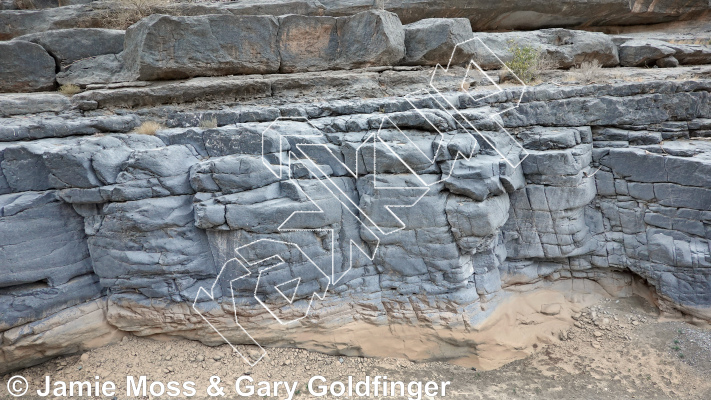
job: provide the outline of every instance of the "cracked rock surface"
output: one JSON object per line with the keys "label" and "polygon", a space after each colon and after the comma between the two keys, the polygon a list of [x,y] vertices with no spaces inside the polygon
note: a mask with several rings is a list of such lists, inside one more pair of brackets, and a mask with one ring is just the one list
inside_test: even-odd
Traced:
{"label": "cracked rock surface", "polygon": [[[700,321],[711,318],[711,81],[700,79],[561,86],[545,85],[529,88],[518,107],[492,118],[497,111],[511,108],[521,89],[513,86],[498,94],[479,87],[476,98],[460,91],[443,94],[458,112],[442,110],[429,96],[315,101],[311,98],[202,111],[199,106],[102,109],[80,111],[53,94],[37,94],[43,101],[29,103],[7,94],[0,101],[7,105],[0,130],[0,305],[0,371],[8,371],[83,349],[81,343],[109,343],[128,333],[142,336],[165,334],[215,344],[223,343],[191,305],[198,298],[198,310],[237,344],[251,343],[234,325],[234,314],[261,345],[306,347],[333,354],[376,355],[355,332],[365,331],[386,337],[388,330],[406,327],[432,343],[448,343],[436,352],[393,348],[393,355],[415,359],[460,360],[488,368],[501,365],[487,357],[489,345],[510,349],[507,361],[526,355],[538,329],[564,329],[582,295],[628,297],[641,282],[664,311]],[[285,292],[265,288],[263,302],[280,305],[275,315],[293,316],[330,283],[309,264],[321,265],[332,281],[325,299],[314,301],[308,317],[282,329],[253,294],[255,286],[300,279],[290,303],[278,303]],[[287,265],[233,283],[237,269],[218,275],[237,255],[236,248],[256,241],[266,245],[249,249],[254,260],[281,253]],[[515,345],[485,333],[488,325],[526,298],[530,325],[514,323],[506,329],[533,329],[530,337]],[[78,95],[129,98],[143,87],[106,88]],[[145,120],[160,120],[166,127],[149,136],[131,131]],[[278,163],[286,151],[301,151],[313,162]],[[375,132],[385,140],[362,147]],[[299,117],[272,128],[276,117]],[[282,242],[297,243],[303,253],[284,247]],[[385,206],[415,204],[392,213]],[[216,282],[210,299],[199,293]],[[372,224],[358,222],[362,212],[370,216]],[[190,91],[190,81],[172,84]],[[522,162],[515,168],[506,162],[509,158]],[[468,137],[465,126],[481,132]],[[412,76],[405,72],[390,71],[392,76]],[[234,311],[232,292],[240,299]],[[321,212],[291,215],[296,210]],[[213,127],[202,122],[214,117]]]}

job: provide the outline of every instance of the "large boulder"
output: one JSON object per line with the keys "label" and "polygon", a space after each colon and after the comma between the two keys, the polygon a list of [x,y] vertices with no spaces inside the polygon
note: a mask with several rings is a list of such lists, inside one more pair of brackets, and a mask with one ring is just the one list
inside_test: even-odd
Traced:
{"label": "large boulder", "polygon": [[197,76],[213,76],[239,74],[256,74],[277,72],[280,64],[279,53],[277,46],[278,23],[276,18],[268,16],[209,15],[192,17],[176,17],[164,15],[152,15],[131,26],[126,32],[125,45],[123,56],[128,73],[135,79],[144,80],[181,79]]}
{"label": "large boulder", "polygon": [[[440,64],[447,66],[455,46],[473,38],[472,28],[469,20],[465,18],[453,18],[449,19],[439,18],[432,18],[405,25],[405,35],[406,57],[403,63],[413,65],[435,65]],[[459,63],[468,61],[474,53],[473,43],[469,42],[457,47],[458,51],[454,54],[453,63]]]}
{"label": "large boulder", "polygon": [[676,50],[675,56],[681,64],[690,65],[711,64],[711,46],[696,45],[688,44],[673,44],[670,46]]}
{"label": "large boulder", "polygon": [[675,54],[677,52],[667,43],[662,41],[650,39],[651,40],[642,40],[637,39],[624,42],[619,47],[620,62],[622,66],[628,67],[653,66],[656,61]]}
{"label": "large boulder", "polygon": [[478,33],[474,35],[482,41],[474,41],[477,62],[485,69],[500,69],[501,64],[494,55],[505,63],[510,62],[513,56],[512,47],[531,46],[547,56],[557,68],[569,68],[587,61],[597,60],[602,66],[609,67],[617,66],[620,62],[617,47],[609,36],[601,33],[554,28],[528,32]]}
{"label": "large boulder", "polygon": [[74,28],[78,26],[87,27],[101,27],[106,21],[106,10],[95,9],[90,5],[86,4],[84,5],[74,5],[62,7],[44,9],[28,10],[9,10],[0,12],[0,40],[9,40],[16,37],[28,34],[53,30]]}
{"label": "large boulder", "polygon": [[28,92],[54,89],[55,84],[55,61],[40,45],[24,41],[11,41],[9,42],[0,42],[0,92]]}
{"label": "large boulder", "polygon": [[73,84],[81,86],[92,84],[111,83],[129,81],[130,78],[124,69],[122,54],[106,54],[81,60],[75,62],[64,71],[58,73],[56,77],[58,84],[62,85],[67,84]]}
{"label": "large boulder", "polygon": [[300,15],[288,15],[280,19],[279,47],[281,56],[281,72],[314,71],[329,69],[329,65],[335,65],[339,57],[340,50],[337,23],[338,19],[334,17],[312,17]]}
{"label": "large boulder", "polygon": [[339,18],[339,43],[342,49],[341,62],[344,68],[353,67],[363,67],[371,65],[393,65],[405,56],[404,31],[397,15],[384,11],[369,11],[345,18]]}
{"label": "large boulder", "polygon": [[336,18],[330,17],[310,17],[295,15],[289,15],[280,19],[279,46],[281,57],[281,72],[316,71],[334,69],[349,69],[378,65],[394,65],[405,55],[404,42],[404,32],[401,23],[395,14],[384,11],[368,11],[353,16]]}
{"label": "large boulder", "polygon": [[669,64],[665,60],[671,57],[677,60],[679,64],[688,65],[711,64],[711,47],[702,45],[672,43],[667,41],[673,38],[665,39],[666,38],[657,39],[649,38],[641,39],[637,39],[630,37],[619,36],[614,38],[618,43],[621,64],[628,67],[651,66],[655,64]]}
{"label": "large boulder", "polygon": [[21,36],[15,39],[27,41],[39,44],[55,59],[58,67],[63,71],[70,65],[79,60],[106,54],[118,54],[123,50],[124,38],[124,31],[107,29],[88,28],[86,29],[62,29],[49,32],[41,32]]}
{"label": "large boulder", "polygon": [[673,68],[679,66],[679,60],[672,56],[668,56],[661,59],[657,60],[655,64],[659,67],[662,68]]}

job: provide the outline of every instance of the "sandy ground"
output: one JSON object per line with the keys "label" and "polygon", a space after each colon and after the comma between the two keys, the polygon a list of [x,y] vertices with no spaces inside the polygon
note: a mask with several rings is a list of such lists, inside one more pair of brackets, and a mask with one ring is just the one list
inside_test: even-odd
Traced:
{"label": "sandy ground", "polygon": [[[79,397],[42,397],[47,398],[79,398],[126,399],[126,377],[146,375],[148,386],[153,381],[197,382],[195,399],[210,398],[205,395],[211,376],[218,375],[225,390],[224,399],[246,398],[235,394],[234,382],[240,376],[249,375],[255,382],[297,381],[295,400],[317,398],[308,392],[306,385],[312,376],[323,375],[329,383],[338,380],[347,383],[350,375],[356,382],[366,377],[387,376],[388,381],[451,381],[444,397],[423,395],[422,399],[643,399],[711,399],[711,329],[677,321],[665,321],[658,318],[657,310],[639,297],[616,300],[605,300],[574,315],[575,327],[557,333],[558,341],[546,346],[539,346],[533,355],[491,371],[480,371],[444,363],[419,363],[389,358],[382,359],[330,356],[297,349],[268,349],[268,356],[252,368],[227,346],[210,347],[186,340],[165,342],[142,338],[125,338],[121,343],[97,349],[82,355],[59,358],[50,362],[3,376],[0,398],[8,398],[5,386],[11,375],[21,374],[29,380],[31,390],[24,398],[41,398],[31,393],[44,386],[45,376],[50,376],[52,380],[95,382],[95,375],[118,385],[117,396]],[[289,397],[281,386],[278,395],[254,395],[249,398],[282,399]],[[376,399],[399,399],[408,397],[370,396]],[[149,396],[132,398],[186,398],[185,397]]]}

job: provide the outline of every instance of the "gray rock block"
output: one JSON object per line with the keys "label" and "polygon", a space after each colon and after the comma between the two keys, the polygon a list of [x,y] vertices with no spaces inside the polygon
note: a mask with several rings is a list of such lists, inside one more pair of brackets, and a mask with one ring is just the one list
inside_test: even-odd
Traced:
{"label": "gray rock block", "polygon": [[170,114],[166,122],[166,126],[172,128],[185,127],[195,127],[199,126],[201,122],[206,120],[215,119],[219,127],[238,123],[257,122],[272,122],[281,115],[279,109],[270,107],[256,107],[252,108],[238,107],[234,108],[221,110],[176,112]]}
{"label": "gray rock block", "polygon": [[576,175],[585,168],[589,166],[592,160],[592,144],[582,144],[570,149],[541,151],[531,150],[528,156],[522,162],[521,166],[525,175]]}
{"label": "gray rock block", "polygon": [[[290,146],[287,141],[285,144],[280,138],[279,133],[273,130],[269,130],[265,132],[267,125],[257,126],[245,126],[243,125],[236,128],[229,127],[205,130],[203,133],[204,149],[210,157],[216,157],[234,154],[242,154],[261,155],[263,151],[266,153],[276,153],[290,150]],[[262,133],[264,133],[264,142],[262,142]]]}
{"label": "gray rock block", "polygon": [[655,65],[661,68],[674,68],[678,66],[679,66],[679,62],[675,57],[671,56],[667,56],[665,57],[660,59],[656,61]]}
{"label": "gray rock block", "polygon": [[162,104],[181,103],[210,100],[224,101],[225,99],[240,100],[270,97],[272,93],[271,81],[260,77],[226,77],[221,79],[211,78],[194,78],[186,82],[181,81],[159,84],[153,84],[137,83],[133,85],[119,83],[107,85],[117,85],[118,87],[88,90],[72,96],[72,102],[78,106],[85,104],[89,110],[99,108],[127,108],[147,106]]}
{"label": "gray rock block", "polygon": [[132,152],[125,164],[123,170],[118,175],[116,179],[117,184],[137,179],[160,178],[179,176],[187,181],[188,175],[191,167],[199,161],[187,146],[178,145],[148,149],[142,149]]}
{"label": "gray rock block", "polygon": [[[432,151],[433,147],[432,138],[412,136],[408,142],[398,130],[380,130],[381,141],[361,147],[357,152],[363,164],[358,166],[358,174],[365,174],[376,173],[383,174],[407,174],[411,170],[420,173],[438,173],[437,165],[432,162],[434,155]],[[356,149],[363,144],[348,142],[343,149],[343,155],[346,160],[353,160],[356,155]],[[355,171],[355,165],[348,163],[351,170]]]}
{"label": "gray rock block", "polygon": [[124,31],[120,30],[89,28],[77,28],[75,29],[61,29],[48,32],[40,32],[21,36],[14,39],[35,43],[40,45],[55,59],[58,71],[63,71],[77,61],[106,54],[117,54],[123,51],[124,39]]}
{"label": "gray rock block", "polygon": [[136,115],[128,115],[114,115],[94,117],[32,117],[9,120],[0,127],[0,142],[12,142],[16,141],[84,135],[90,135],[98,133],[121,132],[129,132],[141,123]]}
{"label": "gray rock block", "polygon": [[344,49],[340,61],[349,68],[357,68],[378,65],[395,65],[405,56],[404,35],[402,25],[397,15],[384,11],[368,11],[344,18],[339,18],[339,34],[340,40],[339,45]]}
{"label": "gray rock block", "polygon": [[594,198],[596,194],[595,180],[585,179],[576,187],[560,187],[528,184],[525,188],[511,194],[511,217],[502,229],[508,254],[513,259],[574,256],[589,253],[596,245],[590,238],[585,216],[585,208]]}
{"label": "gray rock block", "polygon": [[616,142],[627,141],[631,145],[635,146],[657,144],[661,142],[663,138],[661,132],[655,132],[635,130],[628,130],[616,128],[602,127],[593,129],[593,135],[600,141],[605,141]]}
{"label": "gray rock block", "polygon": [[674,57],[678,60],[680,64],[687,65],[711,64],[711,46],[683,44],[671,44],[671,48],[675,49]]}
{"label": "gray rock block", "polygon": [[[440,193],[442,185],[438,184],[428,187],[424,187],[420,180],[411,175],[402,175],[388,174],[377,176],[377,188],[389,188],[385,190],[375,189],[374,175],[368,175],[358,179],[356,186],[358,190],[360,208],[385,232],[392,232],[400,228],[413,229],[431,227],[446,226],[446,218],[443,211],[446,198],[445,193]],[[421,179],[432,184],[437,180],[437,175],[420,175]]]}
{"label": "gray rock block", "polygon": [[277,44],[278,22],[274,17],[256,16],[213,15],[190,17],[175,17],[164,15],[152,15],[131,26],[126,33],[123,57],[127,72],[135,79],[144,80],[181,79],[196,76],[273,73],[278,71],[280,62],[279,51]]}
{"label": "gray rock block", "polygon": [[4,353],[0,357],[0,373],[4,373],[14,370],[31,366],[60,356],[84,352],[94,348],[117,342],[125,335],[106,321],[107,308],[105,297],[72,307],[67,308],[40,320],[16,327],[2,333]]}
{"label": "gray rock block", "polygon": [[[445,18],[462,17],[470,19],[476,31],[499,30],[525,30],[538,29],[553,25],[576,26],[587,24],[593,26],[602,26],[658,23],[666,18],[675,19],[685,15],[702,12],[708,9],[708,5],[704,2],[691,3],[677,0],[670,0],[658,3],[653,13],[639,12],[645,8],[636,8],[628,3],[608,2],[593,2],[575,1],[568,3],[523,2],[507,3],[482,3],[465,0],[454,0],[444,3],[396,2],[384,2],[385,8],[398,14],[403,21],[408,23],[427,18]],[[373,7],[373,2],[369,0],[320,0],[327,15],[345,15]]]}
{"label": "gray rock block", "polygon": [[[115,286],[116,279],[129,279],[134,276],[146,277],[145,285],[151,284],[180,276],[207,277],[216,274],[205,232],[195,227],[191,196],[176,196],[108,204],[101,206],[98,214],[102,222],[94,235],[89,236],[88,245],[91,251],[95,272],[101,278],[103,286],[111,287]],[[150,293],[150,286],[144,286]]]}
{"label": "gray rock block", "polygon": [[87,246],[83,220],[70,206],[59,201],[54,192],[29,192],[21,194],[0,195],[0,259],[4,260],[0,280],[0,288],[43,281],[48,282],[49,286],[56,286],[67,282],[77,276],[84,275],[92,272],[92,262]]}
{"label": "gray rock block", "polygon": [[[534,101],[522,103],[519,107],[502,116],[506,127],[532,126],[536,125],[551,126],[615,126],[626,125],[643,126],[670,121],[700,118],[711,113],[706,98],[705,89],[698,92],[674,92],[676,85],[670,82],[664,82],[657,85],[628,85],[624,88],[617,88],[612,92],[601,91],[596,88],[584,93],[575,90],[575,96],[562,99],[553,99],[546,101]],[[630,89],[635,92],[643,87],[648,88],[652,86],[664,93],[664,96],[652,96],[645,91],[645,95],[636,96],[629,93]]]}
{"label": "gray rock block", "polygon": [[[339,223],[342,217],[342,209],[337,200],[330,196],[325,195],[326,191],[324,189],[320,197],[313,198],[317,205],[313,205],[304,195],[302,199],[278,198],[250,203],[246,196],[232,195],[226,205],[225,217],[228,226],[233,230],[240,230],[258,233],[277,233],[280,227],[290,229],[315,229],[322,228]],[[325,211],[321,213],[300,214],[291,219],[288,226],[281,226],[296,210],[309,211],[318,211],[319,208]],[[282,185],[281,191],[285,190]]]}
{"label": "gray rock block", "polygon": [[87,23],[91,24],[90,20],[92,16],[92,7],[84,5],[69,5],[71,6],[36,10],[13,10],[0,13],[0,40],[9,40],[15,37],[23,35],[59,29],[71,28],[75,27],[81,22]]}
{"label": "gray rock block", "polygon": [[280,72],[316,71],[334,69],[349,69],[385,65],[394,65],[405,56],[404,41],[404,33],[401,23],[395,14],[382,11],[369,11],[346,17],[310,17],[295,15],[289,15],[279,19],[280,26],[278,43],[281,56]]}
{"label": "gray rock block", "polygon": [[54,184],[59,184],[60,187],[67,187],[57,182],[51,182],[50,177],[51,173],[43,161],[42,156],[47,149],[45,145],[33,143],[20,146],[9,146],[3,150],[3,159],[0,166],[8,186],[13,191],[18,192],[35,190],[40,191],[54,188]]}
{"label": "gray rock block", "polygon": [[442,167],[443,171],[452,171],[450,178],[444,182],[445,187],[451,192],[457,194],[466,196],[478,201],[482,201],[490,196],[498,196],[506,192],[504,185],[501,179],[501,166],[502,162],[499,156],[480,155],[468,160],[458,160],[452,170],[451,162],[445,162]]}
{"label": "gray rock block", "polygon": [[[261,157],[251,156],[226,156],[213,158],[195,165],[190,172],[190,181],[193,188],[200,192],[213,192],[217,191],[227,194],[250,190],[269,185],[280,180],[264,164]],[[282,171],[283,176],[287,177],[287,171]]]}
{"label": "gray rock block", "polygon": [[[497,4],[478,2],[473,3],[469,0],[453,0],[445,3],[397,2],[385,2],[385,8],[397,14],[404,23],[411,23],[426,18],[469,18],[476,31],[511,30],[530,30],[554,26],[603,26],[649,24],[681,20],[696,16],[703,16],[708,9],[708,4],[702,1],[688,2],[677,0],[666,0],[655,4],[654,12],[639,12],[646,9],[634,8],[627,3],[615,1],[592,2],[576,0],[564,4],[539,2],[533,3],[503,3]],[[373,0],[278,0],[262,1],[250,0],[216,5],[209,5],[205,3],[179,3],[170,5],[171,12],[182,15],[223,14],[231,13],[237,15],[283,15],[287,14],[345,16],[373,9]],[[75,6],[88,0],[61,0],[62,7],[40,10],[19,10],[0,21],[0,40],[6,40],[22,34],[80,26],[96,26],[98,18],[105,18],[105,10],[94,7]],[[13,26],[9,21],[18,21]]]}
{"label": "gray rock block", "polygon": [[229,3],[224,6],[225,9],[236,15],[285,15],[289,14],[310,15],[322,15],[325,7],[317,0],[273,0],[269,1],[253,0],[248,0],[237,3]]}
{"label": "gray rock block", "polygon": [[98,277],[92,273],[74,278],[66,283],[51,287],[43,283],[37,283],[4,289],[0,295],[0,311],[4,317],[0,321],[0,332],[27,323],[42,319],[63,309],[77,305],[100,297],[102,293],[102,288],[99,283]]}
{"label": "gray rock block", "polygon": [[94,84],[111,83],[129,81],[130,77],[124,67],[122,54],[105,54],[90,58],[79,60],[73,63],[64,70],[58,73],[56,77],[58,84],[62,85],[67,84],[73,84],[83,86]]}
{"label": "gray rock block", "polygon": [[700,267],[710,265],[703,255],[708,250],[708,241],[690,237],[685,234],[668,230],[658,229],[650,229],[645,233],[648,241],[649,260],[655,263],[659,263],[665,265],[685,268]]}
{"label": "gray rock block", "polygon": [[18,8],[17,7],[14,0],[3,0],[1,1],[0,2],[0,10],[15,10]]}
{"label": "gray rock block", "polygon": [[435,65],[440,64],[445,67],[450,64],[450,57],[452,65],[456,65],[469,61],[475,53],[475,49],[471,43],[456,47],[457,51],[452,59],[455,46],[474,37],[469,19],[464,18],[429,18],[404,26],[406,54],[403,63],[407,65]]}
{"label": "gray rock block", "polygon": [[448,197],[446,207],[447,219],[452,227],[452,231],[454,235],[461,247],[472,249],[465,242],[473,236],[478,238],[482,238],[493,235],[504,225],[508,218],[510,205],[508,195],[504,194],[497,196],[493,196],[483,201],[474,201],[465,197],[452,195]]}
{"label": "gray rock block", "polygon": [[708,177],[711,170],[711,163],[701,158],[691,158],[659,155],[650,153],[640,149],[611,149],[608,155],[600,160],[601,164],[611,168],[617,174],[631,181],[640,182],[657,183],[669,182],[687,186],[708,187],[711,182]]}
{"label": "gray rock block", "polygon": [[620,62],[622,66],[629,67],[652,66],[659,60],[675,54],[676,50],[667,43],[662,41],[654,40],[645,40],[637,39],[625,42],[619,46]]}
{"label": "gray rock block", "polygon": [[33,43],[17,40],[19,41],[0,42],[0,71],[2,75],[0,81],[0,92],[27,92],[51,90],[55,87],[55,63],[53,58],[39,45]]}
{"label": "gray rock block", "polygon": [[[0,163],[0,167],[7,182],[8,187],[13,191],[60,189],[73,187],[78,188],[88,188],[115,183],[119,173],[129,168],[139,168],[129,162],[129,156],[133,154],[133,150],[142,151],[146,147],[139,141],[132,141],[125,137],[123,141],[115,137],[91,137],[93,138],[74,139],[63,141],[56,139],[48,139],[20,144],[9,144],[3,150],[3,159]],[[155,152],[156,159],[151,161],[156,164],[161,163],[160,152]],[[176,164],[190,159],[175,160],[171,166],[177,168]],[[164,176],[155,174],[150,177],[162,178]],[[158,138],[151,138],[155,141],[162,144]],[[169,152],[176,149],[168,149],[163,152]],[[187,174],[184,178],[187,185]],[[132,175],[130,170],[127,174]]]}
{"label": "gray rock block", "polygon": [[667,206],[688,208],[705,211],[711,210],[711,189],[706,188],[682,186],[669,183],[655,183],[654,188],[655,196],[658,200],[659,204]]}
{"label": "gray rock block", "polygon": [[488,295],[496,293],[501,289],[501,278],[499,268],[495,268],[483,274],[476,274],[474,277],[477,293],[481,295]]}
{"label": "gray rock block", "polygon": [[[521,132],[519,136],[522,141],[522,146],[527,149],[536,150],[563,149],[571,148],[581,143],[583,139],[580,132],[583,128],[579,129],[561,128],[555,128],[533,127],[532,129]],[[590,139],[584,143],[591,143]]]}
{"label": "gray rock block", "polygon": [[341,50],[339,44],[338,19],[334,17],[312,17],[301,15],[287,15],[279,19],[280,30],[278,39],[281,62],[280,72],[288,73],[302,71],[316,71],[329,69],[335,66],[338,61]]}
{"label": "gray rock block", "polygon": [[505,63],[510,62],[513,56],[510,46],[531,46],[547,56],[559,68],[569,68],[581,64],[582,62],[596,60],[604,67],[613,67],[619,65],[620,61],[617,48],[609,36],[599,33],[572,30],[556,28],[529,32],[492,33],[478,33],[474,36],[481,39],[488,48],[488,50],[477,41],[471,43],[477,48],[475,60],[483,69],[501,69],[501,64],[494,55]]}
{"label": "gray rock block", "polygon": [[31,94],[0,94],[0,117],[4,118],[16,115],[21,115],[42,113],[49,112],[60,112],[65,111],[71,108],[71,103],[67,96],[60,94],[39,93]]}
{"label": "gray rock block", "polygon": [[668,181],[687,186],[693,186],[707,188],[711,187],[711,160],[700,157],[691,157],[693,158],[671,156],[666,158],[665,168],[668,174]]}

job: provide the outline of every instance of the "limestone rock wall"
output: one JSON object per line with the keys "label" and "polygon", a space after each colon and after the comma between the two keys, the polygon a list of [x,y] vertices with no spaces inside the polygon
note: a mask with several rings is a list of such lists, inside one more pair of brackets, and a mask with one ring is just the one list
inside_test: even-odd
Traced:
{"label": "limestone rock wall", "polygon": [[[430,97],[351,100],[326,103],[299,103],[241,109],[233,122],[215,128],[181,127],[159,130],[155,136],[124,133],[137,125],[138,115],[127,109],[115,115],[87,114],[70,122],[62,118],[7,118],[5,126],[25,126],[26,135],[4,135],[0,147],[0,311],[2,372],[115,339],[127,332],[139,335],[165,334],[220,344],[222,339],[202,320],[201,313],[235,343],[254,343],[234,323],[234,317],[262,345],[307,347],[334,353],[374,355],[363,332],[416,334],[443,348],[424,351],[393,348],[394,355],[416,358],[456,359],[471,355],[482,365],[488,346],[505,346],[500,340],[475,336],[515,295],[542,288],[571,296],[598,291],[614,296],[628,294],[634,278],[648,283],[664,310],[711,321],[711,146],[706,138],[711,130],[711,83],[706,80],[531,88],[517,108],[490,118],[515,104],[520,88],[474,100],[469,93],[454,92],[444,95],[454,109],[444,110]],[[279,253],[288,265],[238,281],[237,249],[254,242],[239,255],[255,262]],[[563,300],[543,304],[529,300],[530,318],[564,320]],[[299,278],[293,302],[284,303],[273,286]],[[285,319],[300,317],[310,305],[309,316],[286,328],[277,323],[259,299]],[[280,157],[299,148],[314,164],[282,163]],[[464,133],[474,128],[483,134],[474,142]],[[363,147],[375,132],[385,141]],[[501,158],[507,159],[524,160],[516,169]],[[311,305],[312,293],[328,294]],[[417,205],[386,212],[388,205],[410,206]],[[178,111],[172,120],[190,119]],[[278,117],[291,117],[276,125],[270,124]],[[362,214],[369,215],[373,223],[362,223]],[[391,191],[376,189],[376,179]],[[261,283],[260,297],[252,295]]]}
{"label": "limestone rock wall", "polygon": [[[582,249],[584,254],[568,261],[573,275],[595,274],[597,268],[628,269],[643,277],[654,287],[661,299],[674,302],[677,308],[708,320],[708,305],[709,283],[709,239],[708,212],[711,205],[708,189],[708,141],[695,140],[706,136],[704,115],[709,108],[708,93],[671,93],[665,90],[662,96],[643,89],[643,93],[633,98],[618,97],[613,91],[594,99],[577,99],[564,105],[562,101],[531,102],[512,112],[508,124],[525,127],[535,121],[556,132],[562,124],[591,124],[592,145],[585,149],[569,150],[563,159],[568,168],[556,168],[563,175],[544,185],[565,188],[562,192],[547,192],[553,188],[545,187],[546,199],[536,198],[529,184],[527,196],[520,196],[525,207],[564,200],[569,204],[550,208],[566,209],[548,237],[528,233],[530,238],[514,233],[510,247],[530,257],[549,257],[559,251],[564,256]],[[583,165],[595,166],[593,172],[583,169],[582,178],[594,174],[596,196],[588,194],[578,186],[582,176],[574,174],[581,164],[581,159]],[[575,112],[577,107],[597,110],[599,118],[588,112]],[[663,97],[666,105],[660,114],[655,105]],[[566,118],[556,111],[559,107],[571,111]],[[550,159],[536,164],[537,169],[550,165]],[[509,219],[507,226],[519,226],[517,219]],[[682,298],[693,299],[696,305],[682,302]],[[581,213],[569,215],[577,207]],[[549,119],[550,114],[557,116],[555,121]],[[549,226],[547,217],[542,225]],[[663,307],[670,303],[661,301]]]}
{"label": "limestone rock wall", "polygon": [[[465,65],[473,58],[482,69],[493,70],[512,60],[514,47],[529,46],[545,55],[552,69],[570,69],[595,60],[603,67],[657,67],[668,68],[684,65],[711,64],[711,47],[700,38],[694,44],[682,43],[672,36],[650,39],[558,28],[526,32],[473,33],[470,21],[465,18],[425,18],[404,26],[396,14],[382,10],[368,10],[353,15],[339,16],[284,15],[280,16],[216,14],[191,16],[151,15],[130,26],[126,31],[90,28],[61,29],[27,34],[0,43],[0,72],[3,76],[0,92],[28,92],[54,89],[58,85],[74,84],[83,88],[116,83],[183,79],[191,77],[286,73],[400,66],[433,66],[439,64]],[[80,41],[69,40],[80,36]]]}
{"label": "limestone rock wall", "polygon": [[[338,17],[381,8],[396,13],[403,23],[410,23],[429,18],[465,18],[470,20],[474,29],[478,31],[503,30],[524,30],[554,27],[580,27],[654,24],[684,20],[702,20],[708,17],[710,8],[707,0],[665,0],[655,1],[603,0],[585,1],[581,0],[492,2],[487,0],[379,0],[249,0],[236,2],[218,3],[179,3],[157,8],[156,12],[168,14],[189,16],[218,14],[227,15],[271,15],[275,16],[291,14]],[[122,7],[110,1],[71,0],[58,2],[51,0],[33,0],[34,7],[20,10],[15,7],[3,7],[4,2],[0,4],[0,41],[31,33],[50,30],[84,27],[104,28],[111,15],[110,10]]]}

